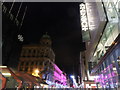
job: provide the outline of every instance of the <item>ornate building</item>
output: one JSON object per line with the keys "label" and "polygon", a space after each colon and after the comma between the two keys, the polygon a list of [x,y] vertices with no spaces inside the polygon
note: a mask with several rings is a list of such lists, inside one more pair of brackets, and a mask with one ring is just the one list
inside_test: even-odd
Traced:
{"label": "ornate building", "polygon": [[28,73],[42,78],[43,79],[49,78],[48,77],[49,74],[51,74],[52,76],[53,70],[52,62],[53,64],[55,60],[55,55],[51,47],[52,42],[50,36],[47,35],[47,32],[45,35],[44,34],[40,40],[40,43],[36,45],[24,45],[22,48],[21,55],[19,61],[20,59],[19,63],[18,68],[19,71],[23,71]]}

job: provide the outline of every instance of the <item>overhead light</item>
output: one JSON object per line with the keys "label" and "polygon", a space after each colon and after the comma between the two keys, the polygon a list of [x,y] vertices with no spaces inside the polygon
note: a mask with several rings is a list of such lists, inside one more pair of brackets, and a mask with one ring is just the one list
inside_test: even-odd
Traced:
{"label": "overhead light", "polygon": [[74,78],[76,77],[72,75],[69,77]]}
{"label": "overhead light", "polygon": [[7,76],[11,76],[11,74],[9,73],[2,73],[2,75]]}
{"label": "overhead light", "polygon": [[7,66],[0,66],[0,68],[7,68]]}

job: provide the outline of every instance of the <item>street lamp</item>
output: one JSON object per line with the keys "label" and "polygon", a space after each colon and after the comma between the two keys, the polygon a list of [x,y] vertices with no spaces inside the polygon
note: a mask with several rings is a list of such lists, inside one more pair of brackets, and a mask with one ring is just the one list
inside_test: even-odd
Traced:
{"label": "street lamp", "polygon": [[76,80],[74,75],[69,76],[73,79],[73,83],[77,88],[77,85]]}
{"label": "street lamp", "polygon": [[39,69],[35,69],[32,74],[34,76],[40,77],[39,76],[39,71],[40,73]]}
{"label": "street lamp", "polygon": [[73,79],[75,79],[75,76],[73,75],[69,76]]}
{"label": "street lamp", "polygon": [[39,70],[37,69],[35,69],[35,73],[38,74],[39,72]]}

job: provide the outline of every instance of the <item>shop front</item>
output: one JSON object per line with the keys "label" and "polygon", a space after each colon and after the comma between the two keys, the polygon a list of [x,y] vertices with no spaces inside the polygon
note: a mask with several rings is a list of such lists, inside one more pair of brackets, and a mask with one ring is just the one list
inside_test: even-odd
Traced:
{"label": "shop front", "polygon": [[101,60],[98,64],[92,71],[92,74],[93,72],[96,76],[95,80],[94,80],[97,85],[98,86],[102,88],[120,88],[120,83],[119,85],[120,81],[120,34],[112,45],[108,50],[105,55],[101,58]]}

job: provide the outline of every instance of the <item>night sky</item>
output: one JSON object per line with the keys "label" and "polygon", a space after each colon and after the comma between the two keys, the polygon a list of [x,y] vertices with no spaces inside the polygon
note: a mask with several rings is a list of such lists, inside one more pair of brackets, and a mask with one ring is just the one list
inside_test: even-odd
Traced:
{"label": "night sky", "polygon": [[27,12],[25,17],[22,29],[24,38],[24,44],[30,44],[39,43],[39,41],[43,34],[45,34],[47,31],[49,36],[50,34],[52,41],[52,48],[55,54],[55,62],[61,70],[65,71],[68,74],[73,74],[73,72],[77,74],[78,74],[78,70],[79,60],[80,50],[83,48],[82,43],[81,33],[80,22],[79,7],[79,3],[73,2],[67,2],[61,3],[63,2],[56,3],[51,2],[47,3],[48,2],[42,3],[44,2],[39,2],[35,3],[31,2],[32,3],[27,3],[28,9],[27,7]]}

